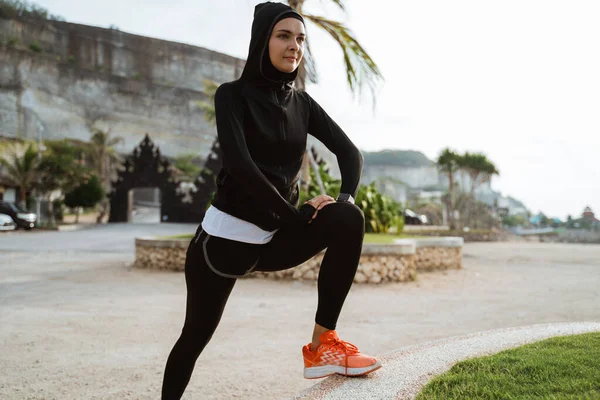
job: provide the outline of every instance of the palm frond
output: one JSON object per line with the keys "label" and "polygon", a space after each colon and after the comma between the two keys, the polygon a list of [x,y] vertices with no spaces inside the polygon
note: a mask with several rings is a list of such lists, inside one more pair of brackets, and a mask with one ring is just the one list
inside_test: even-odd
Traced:
{"label": "palm frond", "polygon": [[383,77],[378,67],[367,52],[357,40],[351,30],[340,22],[331,20],[324,17],[306,14],[303,16],[325,31],[338,43],[342,50],[347,76],[348,83],[353,93],[361,93],[365,84],[369,87],[375,101],[375,92],[379,84]]}
{"label": "palm frond", "polygon": [[207,102],[199,101],[197,101],[196,104],[204,113],[204,117],[207,122],[211,124],[215,124],[216,122],[216,116],[215,112],[214,105]]}
{"label": "palm frond", "polygon": [[120,136],[115,136],[111,135],[110,130],[106,131],[96,129],[94,132],[90,140],[89,153],[92,169],[93,168],[98,176],[104,184],[108,185],[111,178],[117,169],[117,165],[121,162],[122,158],[114,147],[118,144],[124,143],[124,138]]}
{"label": "palm frond", "polygon": [[204,79],[203,82],[204,87],[202,91],[208,98],[209,100],[208,102],[204,101],[196,101],[195,104],[204,112],[204,116],[205,120],[211,124],[216,124],[216,116],[214,106],[214,102],[215,94],[219,86],[218,83],[208,79]]}
{"label": "palm frond", "polygon": [[318,76],[315,59],[310,46],[311,41],[306,39],[305,46],[305,50],[303,58],[302,65],[304,69],[304,78],[305,80],[315,84],[318,83]]}
{"label": "palm frond", "polygon": [[[342,11],[346,12],[347,11],[344,3],[344,0],[329,0],[339,7]],[[323,2],[323,0],[320,1]]]}
{"label": "palm frond", "polygon": [[305,0],[289,0],[287,1],[289,6],[294,9],[300,13],[302,13],[302,8],[304,1]]}
{"label": "palm frond", "polygon": [[19,174],[18,169],[13,160],[11,160],[8,156],[0,159],[0,164],[3,168],[3,177],[10,182],[13,186],[19,186],[18,180],[17,178]]}
{"label": "palm frond", "polygon": [[459,167],[459,163],[462,162],[460,156],[449,148],[445,148],[440,154],[437,159],[436,163],[441,171],[447,174],[452,174],[457,171]]}
{"label": "palm frond", "polygon": [[10,146],[0,158],[0,165],[2,165],[4,169],[3,173],[6,179],[10,181],[14,185],[29,189],[34,182],[36,178],[38,162],[37,157],[37,152],[31,144],[26,147],[22,145],[16,145]]}
{"label": "palm frond", "polygon": [[124,138],[119,136],[115,137],[112,137],[108,140],[107,145],[107,146],[111,148],[116,145],[124,143]]}
{"label": "palm frond", "polygon": [[203,82],[204,87],[202,91],[206,96],[208,96],[211,101],[214,101],[214,97],[217,89],[218,89],[219,85],[218,83],[209,79],[205,79],[201,82]]}

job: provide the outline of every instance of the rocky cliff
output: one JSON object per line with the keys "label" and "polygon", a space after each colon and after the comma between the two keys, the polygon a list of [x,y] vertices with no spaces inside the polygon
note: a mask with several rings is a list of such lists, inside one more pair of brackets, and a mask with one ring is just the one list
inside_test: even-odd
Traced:
{"label": "rocky cliff", "polygon": [[12,137],[53,139],[66,138],[89,140],[91,128],[110,129],[113,134],[121,136],[126,140],[118,151],[130,152],[148,133],[164,154],[171,156],[183,153],[196,153],[202,157],[206,156],[216,136],[216,130],[205,121],[197,102],[206,100],[202,80],[208,79],[218,82],[233,80],[240,75],[245,61],[199,47],[125,33],[121,31],[64,22],[36,19],[0,20],[0,135]]}

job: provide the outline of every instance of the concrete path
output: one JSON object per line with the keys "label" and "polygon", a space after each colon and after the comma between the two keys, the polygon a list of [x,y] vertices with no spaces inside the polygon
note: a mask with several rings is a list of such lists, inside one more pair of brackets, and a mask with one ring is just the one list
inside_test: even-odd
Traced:
{"label": "concrete path", "polygon": [[383,368],[362,378],[346,378],[338,376],[331,377],[312,387],[292,399],[297,400],[388,400],[398,400],[413,399],[430,379],[446,371],[458,361],[495,353],[510,348],[556,336],[561,336],[600,331],[600,322],[577,323],[544,324],[488,331],[429,342],[413,346],[405,347],[381,357]]}
{"label": "concrete path", "polygon": [[[14,232],[0,235],[0,399],[121,400],[155,400],[159,398],[165,361],[180,333],[185,314],[186,288],[183,273],[132,269],[135,237],[193,232],[194,225],[118,224],[71,232]],[[415,282],[374,285],[354,285],[346,301],[338,325],[340,337],[357,345],[366,354],[381,355],[400,348],[493,329],[562,322],[600,321],[600,245],[575,245],[540,243],[466,243],[464,249],[464,269],[420,274]],[[288,399],[319,382],[303,379],[301,347],[310,340],[317,303],[317,289],[314,282],[298,282],[243,279],[236,284],[218,329],[199,359],[183,400],[265,400]]]}
{"label": "concrete path", "polygon": [[161,223],[113,223],[100,225],[92,225],[82,230],[69,231],[67,229],[60,232],[39,230],[26,231],[20,230],[0,233],[0,253],[21,252],[32,253],[44,253],[48,252],[55,253],[63,252],[90,253],[119,253],[133,257],[135,248],[134,239],[141,236],[166,236],[178,234],[194,233],[199,224]]}

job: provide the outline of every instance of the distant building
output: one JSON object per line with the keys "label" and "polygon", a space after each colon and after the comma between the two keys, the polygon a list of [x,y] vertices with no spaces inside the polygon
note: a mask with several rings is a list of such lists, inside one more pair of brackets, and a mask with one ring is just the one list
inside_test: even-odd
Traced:
{"label": "distant building", "polygon": [[16,202],[21,199],[18,199],[18,187],[16,187],[10,183],[3,173],[4,167],[0,166],[0,200],[11,202]]}
{"label": "distant building", "polygon": [[0,179],[0,200],[11,202],[17,202],[18,198],[18,193],[17,188],[11,186],[7,183],[3,183],[1,176]]}
{"label": "distant building", "polygon": [[582,214],[582,218],[584,221],[588,221],[594,223],[600,223],[600,220],[596,219],[595,216],[595,215],[591,208],[589,206],[585,208],[583,213]]}

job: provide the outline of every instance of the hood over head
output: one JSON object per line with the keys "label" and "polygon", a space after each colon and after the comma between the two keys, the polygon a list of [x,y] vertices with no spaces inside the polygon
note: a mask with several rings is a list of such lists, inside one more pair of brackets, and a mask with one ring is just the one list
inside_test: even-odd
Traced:
{"label": "hood over head", "polygon": [[278,70],[271,63],[268,50],[268,45],[272,31],[276,23],[285,18],[295,18],[304,23],[302,16],[292,8],[282,3],[267,2],[256,5],[254,15],[249,52],[241,79],[256,82],[275,83],[279,84],[284,83],[293,82],[298,74],[298,68],[294,71],[290,73],[285,73]]}

